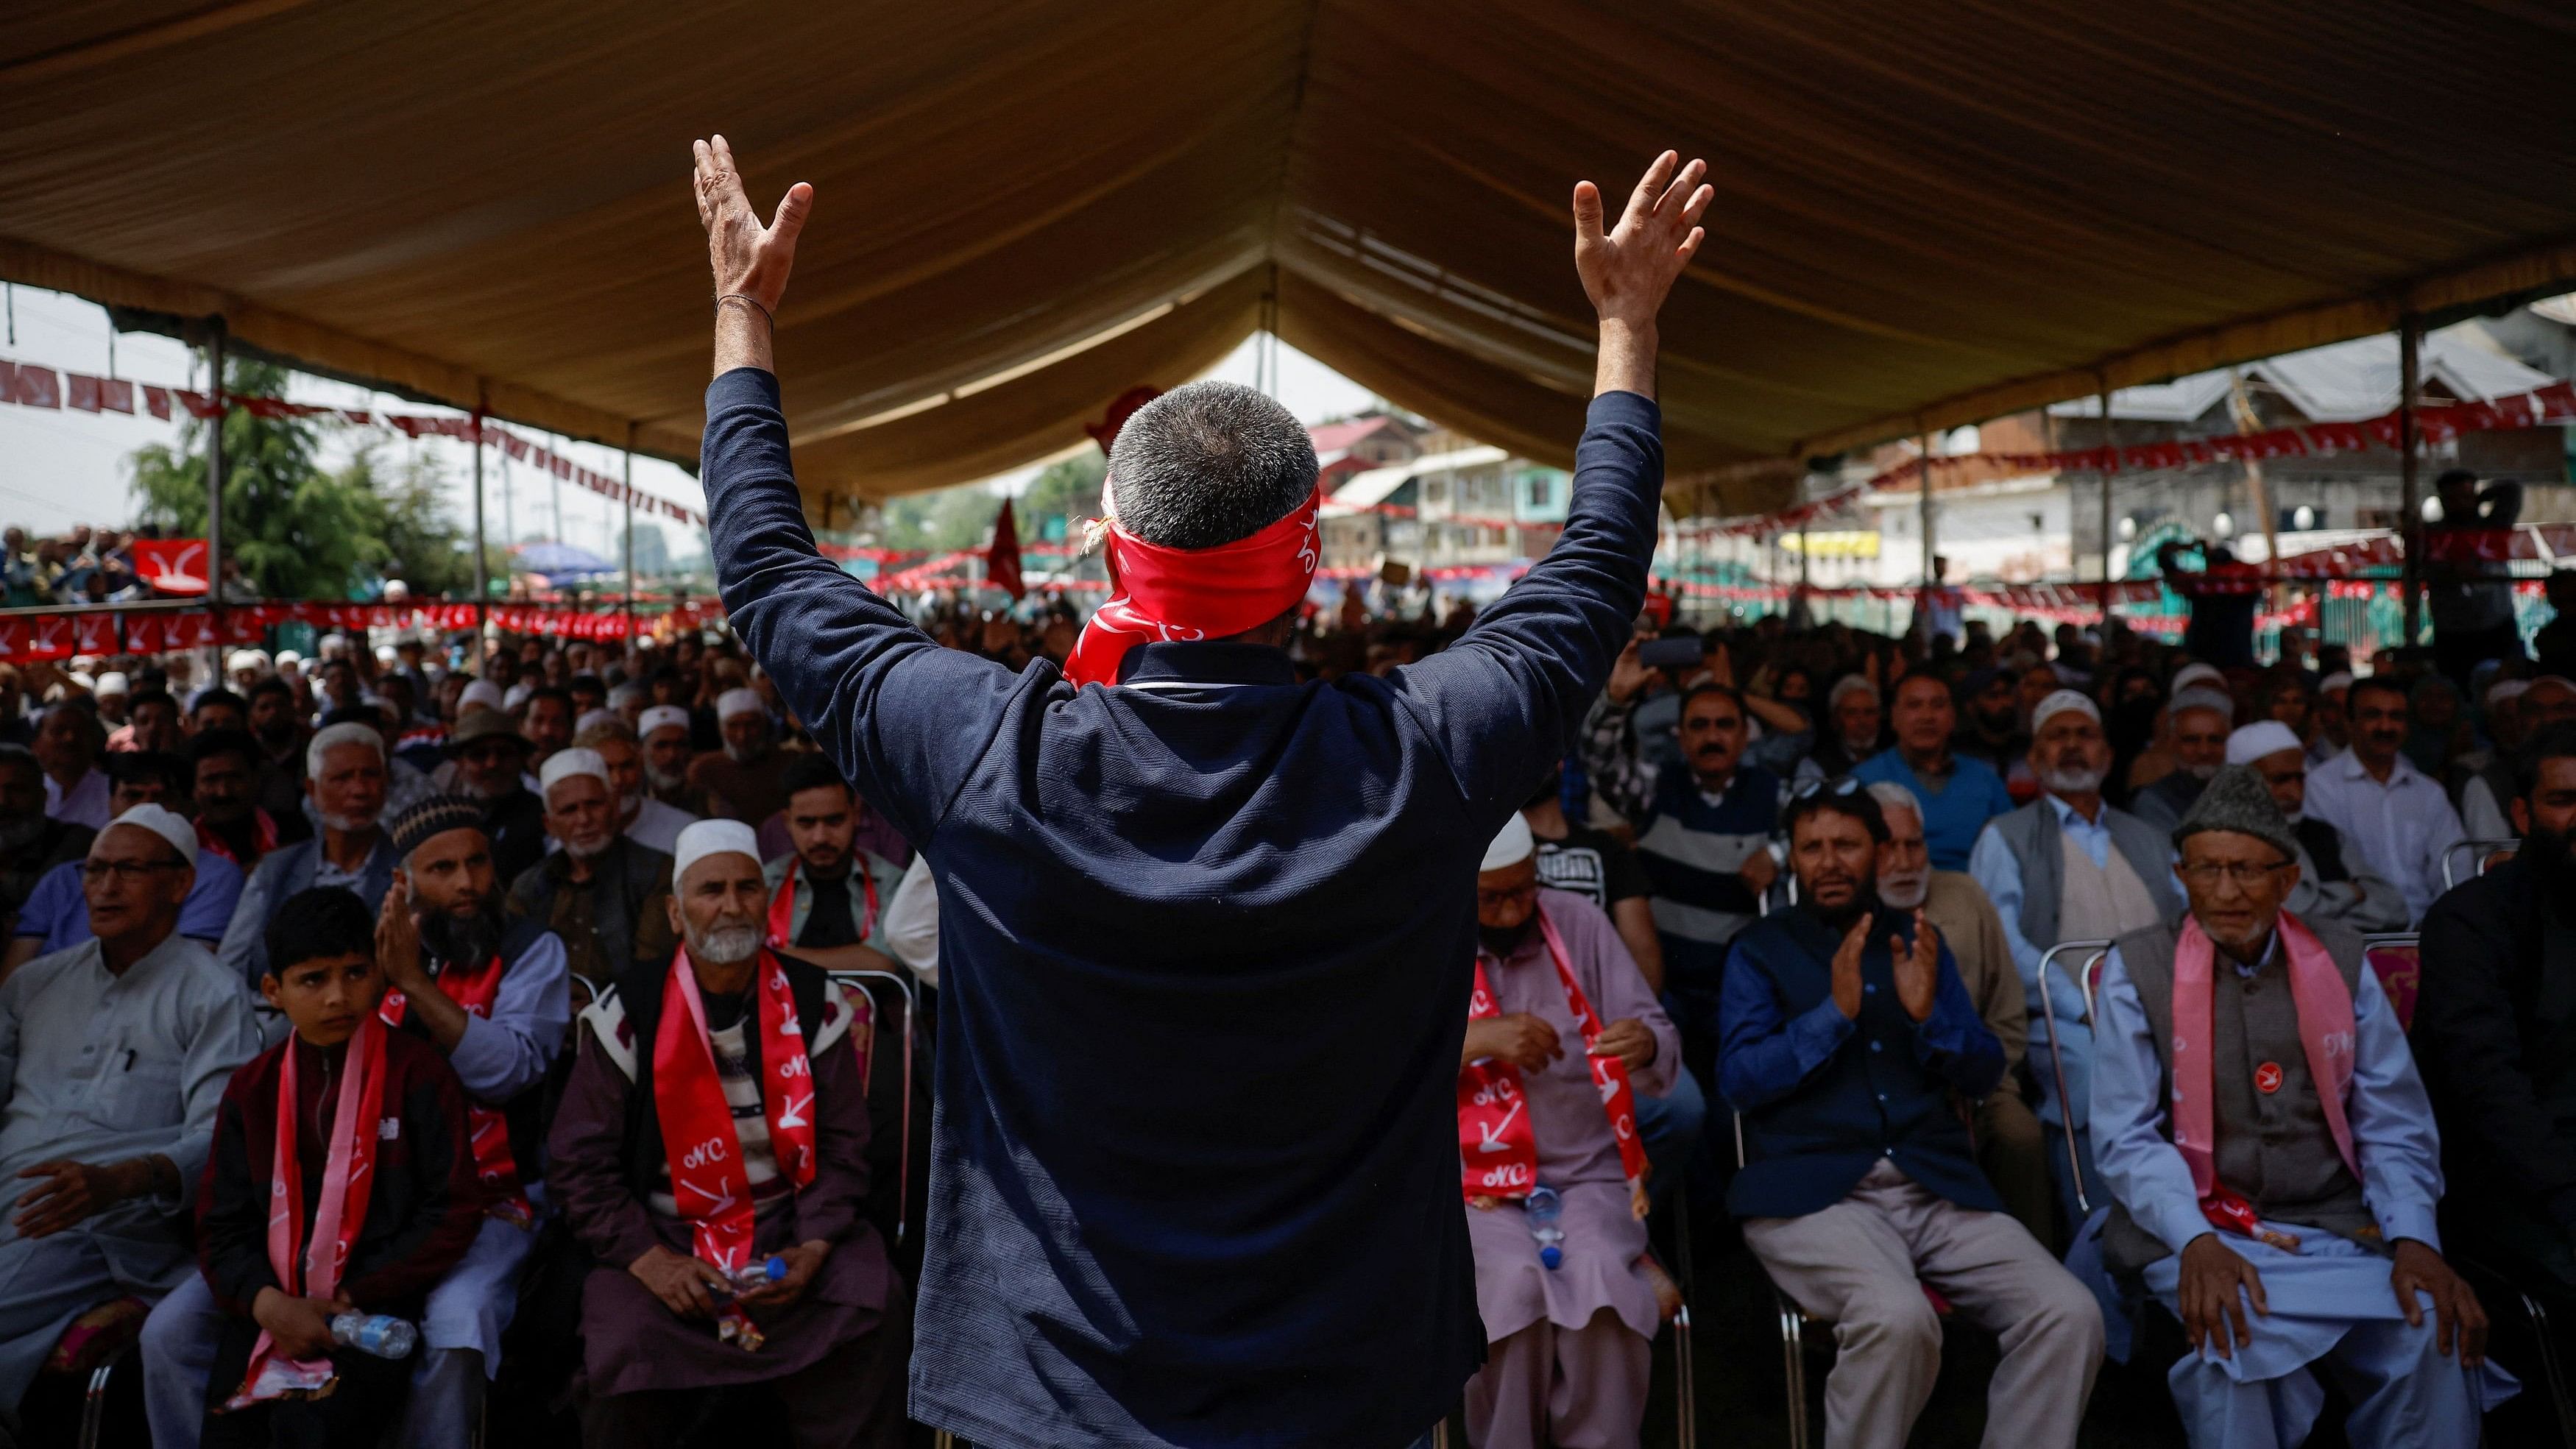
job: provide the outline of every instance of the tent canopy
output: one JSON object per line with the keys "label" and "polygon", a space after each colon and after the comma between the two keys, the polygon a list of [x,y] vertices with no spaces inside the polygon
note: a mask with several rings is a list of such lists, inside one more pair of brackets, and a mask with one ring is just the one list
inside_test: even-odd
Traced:
{"label": "tent canopy", "polygon": [[1591,376],[1589,313],[1571,269],[1567,195],[1586,176],[1616,199],[1662,146],[1712,161],[1711,237],[1665,313],[1662,385],[1671,469],[1715,479],[1728,512],[1774,505],[1791,459],[2390,328],[2395,320],[2576,279],[2576,19],[2536,0],[2244,0],[2224,6],[1827,0],[1639,6],[1600,0],[1093,0],[789,6],[632,0],[389,6],[350,0],[139,0],[131,5],[13,6],[0,32],[0,276],[180,317],[224,316],[235,337],[297,360],[564,433],[693,457],[708,350],[709,285],[688,182],[691,138],[726,132],[764,210],[798,178],[819,190],[778,331],[791,427],[808,496],[881,496],[969,479],[1084,443],[1081,425],[1128,385],[1178,383],[1261,325],[1371,389],[1454,428],[1560,466],[1569,462]]}

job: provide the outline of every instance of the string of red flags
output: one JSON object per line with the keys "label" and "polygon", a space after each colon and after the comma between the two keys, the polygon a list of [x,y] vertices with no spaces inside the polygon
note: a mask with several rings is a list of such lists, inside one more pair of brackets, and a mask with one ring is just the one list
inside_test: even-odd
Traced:
{"label": "string of red flags", "polygon": [[[1972,467],[2024,472],[2146,472],[2225,462],[2258,462],[2290,457],[2331,456],[2399,446],[2403,433],[2402,413],[2395,411],[2357,422],[2303,424],[2238,435],[2127,446],[2040,452],[1985,452],[1934,457],[1928,461],[1936,473]],[[2561,381],[2531,392],[2498,399],[2419,406],[2415,412],[2417,434],[2423,445],[2442,444],[2469,433],[2521,429],[2576,420],[2576,382]],[[1764,537],[1793,530],[1848,505],[1872,491],[1920,487],[1926,463],[1920,458],[1902,462],[1868,479],[1814,500],[1692,531],[1700,535]]]}
{"label": "string of red flags", "polygon": [[[84,656],[140,655],[259,642],[267,630],[292,621],[332,630],[415,628],[450,632],[474,628],[476,611],[471,603],[384,604],[268,602],[226,606],[219,617],[210,609],[100,611],[78,614],[0,617],[0,661],[29,662]],[[621,641],[647,635],[656,637],[722,620],[727,614],[718,601],[691,600],[630,618],[619,604],[606,607],[504,604],[490,605],[487,618],[503,632],[595,641]]]}
{"label": "string of red flags", "polygon": [[510,458],[616,502],[697,526],[706,523],[702,514],[579,464],[573,459],[487,419],[479,425],[471,418],[388,413],[299,403],[275,397],[225,392],[221,404],[211,393],[73,373],[0,359],[0,401],[33,408],[144,415],[170,421],[181,411],[200,420],[218,417],[226,403],[262,418],[322,419],[351,425],[386,427],[412,438],[439,436],[498,447]]}

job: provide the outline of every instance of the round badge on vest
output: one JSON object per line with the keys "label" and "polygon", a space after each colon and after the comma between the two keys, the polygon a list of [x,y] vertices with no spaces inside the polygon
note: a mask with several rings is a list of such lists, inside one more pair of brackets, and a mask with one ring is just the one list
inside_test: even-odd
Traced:
{"label": "round badge on vest", "polygon": [[2257,1066],[2254,1076],[2255,1084],[2259,1091],[2265,1094],[2277,1094],[2283,1083],[2283,1070],[2277,1063],[2265,1062]]}

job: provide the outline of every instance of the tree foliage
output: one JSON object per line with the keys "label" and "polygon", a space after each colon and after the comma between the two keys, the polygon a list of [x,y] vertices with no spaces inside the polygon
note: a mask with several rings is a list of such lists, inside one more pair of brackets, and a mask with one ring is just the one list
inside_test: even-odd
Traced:
{"label": "tree foliage", "polygon": [[[223,547],[261,595],[274,598],[336,600],[367,595],[378,578],[403,578],[419,594],[471,595],[473,571],[470,543],[445,510],[443,473],[434,457],[418,454],[389,469],[371,446],[335,474],[317,462],[318,429],[306,419],[259,417],[237,408],[222,421],[226,461]],[[180,537],[204,537],[207,527],[207,421],[190,419],[175,446],[151,444],[131,456],[138,522]],[[227,367],[227,388],[246,395],[279,395],[288,381],[286,368],[237,358]],[[489,550],[492,578],[507,579],[506,554]]]}

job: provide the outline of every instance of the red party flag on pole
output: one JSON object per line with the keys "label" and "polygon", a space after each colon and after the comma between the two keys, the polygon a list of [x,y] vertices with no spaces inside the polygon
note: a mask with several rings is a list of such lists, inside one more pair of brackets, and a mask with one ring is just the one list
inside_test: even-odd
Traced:
{"label": "red party flag on pole", "polygon": [[1025,597],[1026,590],[1022,578],[1020,549],[1012,500],[1005,498],[996,519],[993,539],[986,556],[988,582],[1009,593],[1015,601]]}

